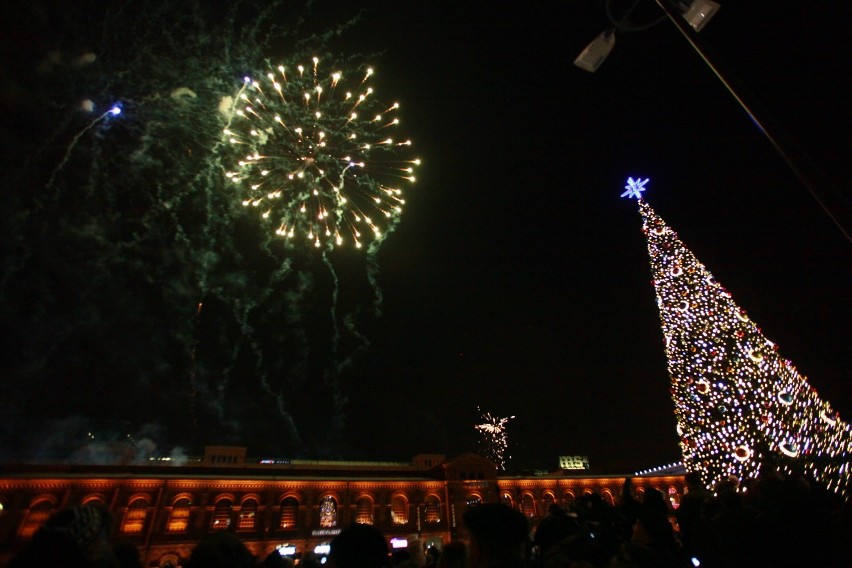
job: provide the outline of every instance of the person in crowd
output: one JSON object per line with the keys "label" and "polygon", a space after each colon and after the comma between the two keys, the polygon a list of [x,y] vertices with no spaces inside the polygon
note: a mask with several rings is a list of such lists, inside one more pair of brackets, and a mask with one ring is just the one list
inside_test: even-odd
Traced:
{"label": "person in crowd", "polygon": [[[808,478],[800,471],[780,474],[768,464],[750,486],[749,491],[742,496],[742,508],[754,510],[756,536],[748,551],[764,565],[776,567],[810,566],[848,568],[852,563],[849,557],[841,552],[844,546],[848,546],[850,532],[840,538],[836,537],[835,529],[839,526],[838,519],[832,512],[837,510],[843,497]],[[720,532],[723,526],[722,519],[714,519],[714,532]],[[726,534],[730,535],[734,532],[728,527]],[[729,563],[724,566],[737,566]]]}
{"label": "person in crowd", "polygon": [[383,534],[377,529],[371,525],[354,523],[339,533],[331,542],[328,565],[334,568],[383,568],[389,566],[389,551],[387,542]]}
{"label": "person in crowd", "polygon": [[445,545],[437,562],[437,568],[468,568],[468,548],[464,541],[456,540]]}
{"label": "person in crowd", "polygon": [[623,481],[620,501],[616,509],[616,514],[619,522],[618,525],[619,538],[624,539],[629,539],[632,534],[633,526],[638,518],[641,507],[641,503],[636,496],[633,478],[628,477]]}
{"label": "person in crowd", "polygon": [[96,504],[86,504],[66,508],[56,513],[37,530],[27,547],[10,562],[10,568],[35,568],[39,567],[66,568],[118,568],[120,564],[114,553],[111,538],[112,520],[108,510]]}
{"label": "person in crowd", "polygon": [[707,556],[710,547],[707,508],[714,498],[713,494],[705,487],[699,473],[694,471],[685,474],[685,486],[686,492],[680,500],[679,506],[675,513],[679,529],[679,536],[683,544],[685,551],[690,557],[703,558]]}
{"label": "person in crowd", "polygon": [[130,542],[121,542],[113,545],[113,551],[119,567],[122,568],[143,568],[139,550],[136,545]]}
{"label": "person in crowd", "polygon": [[576,516],[569,516],[567,512],[557,504],[553,503],[548,507],[548,512],[539,524],[535,532],[534,539],[534,543],[537,548],[537,556],[544,557],[550,549],[571,535],[579,532],[580,528]]}
{"label": "person in crowd", "polygon": [[294,561],[291,557],[281,555],[278,550],[274,550],[266,556],[261,564],[262,568],[292,568],[296,565]]}
{"label": "person in crowd", "polygon": [[408,542],[407,548],[409,563],[405,565],[416,568],[422,568],[426,563],[426,559],[425,552],[422,541],[418,539],[413,539]]}
{"label": "person in crowd", "polygon": [[432,545],[427,547],[425,553],[426,563],[425,561],[425,566],[430,568],[436,566],[437,562],[440,557],[440,550],[436,546]]}
{"label": "person in crowd", "polygon": [[638,517],[633,529],[632,542],[648,549],[655,563],[662,568],[683,565],[682,558],[682,552],[675,536],[674,529],[669,519],[669,507],[665,495],[659,490],[649,486],[645,491]]}
{"label": "person in crowd", "polygon": [[523,514],[501,503],[488,503],[472,507],[463,514],[463,521],[470,535],[469,550],[469,568],[522,568],[526,566],[526,545],[528,540],[529,526],[527,519]]}
{"label": "person in crowd", "polygon": [[706,564],[710,566],[740,567],[747,568],[760,565],[764,560],[759,552],[757,527],[758,523],[757,512],[749,506],[743,505],[743,494],[730,488],[721,492],[717,497],[718,508],[712,518],[708,519],[709,529],[708,547],[702,551],[693,554],[701,560],[707,559]]}
{"label": "person in crowd", "polygon": [[311,550],[304,553],[301,558],[298,565],[301,568],[323,568],[323,563],[320,558],[315,552]]}
{"label": "person in crowd", "polygon": [[391,566],[395,568],[400,568],[413,567],[414,565],[412,560],[411,562],[410,554],[407,548],[399,548],[393,550],[391,553]]}
{"label": "person in crowd", "polygon": [[185,568],[252,568],[257,564],[256,559],[241,539],[233,533],[225,531],[217,531],[207,535],[192,550]]}
{"label": "person in crowd", "polygon": [[541,555],[538,565],[544,568],[592,568],[608,566],[619,542],[619,521],[614,508],[595,495],[585,495],[572,505],[569,516],[576,515],[577,529],[555,544],[547,547],[546,552]]}

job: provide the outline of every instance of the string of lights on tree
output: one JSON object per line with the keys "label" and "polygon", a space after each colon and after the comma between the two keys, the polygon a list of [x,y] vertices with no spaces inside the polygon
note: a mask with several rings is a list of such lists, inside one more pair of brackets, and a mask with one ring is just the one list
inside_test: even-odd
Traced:
{"label": "string of lights on tree", "polygon": [[415,182],[414,169],[421,161],[416,158],[399,158],[398,154],[411,150],[411,140],[396,140],[390,133],[401,123],[397,115],[399,103],[382,103],[368,83],[374,72],[372,68],[320,74],[318,57],[309,65],[270,67],[258,81],[247,76],[233,101],[232,120],[222,134],[233,151],[226,176],[238,190],[243,205],[257,210],[279,237],[306,241],[318,248],[331,248],[347,244],[359,248],[369,243],[379,244],[398,222],[405,202],[401,185]]}
{"label": "string of lights on tree", "polygon": [[763,466],[785,473],[804,473],[836,492],[847,494],[849,489],[852,436],[850,428],[797,370],[791,361],[783,357],[776,346],[734,301],[731,295],[681,242],[677,235],[641,197],[648,180],[629,178],[622,197],[637,198],[647,242],[671,381],[671,389],[684,463],[689,471],[698,471],[708,488],[731,475],[740,480],[757,478]]}

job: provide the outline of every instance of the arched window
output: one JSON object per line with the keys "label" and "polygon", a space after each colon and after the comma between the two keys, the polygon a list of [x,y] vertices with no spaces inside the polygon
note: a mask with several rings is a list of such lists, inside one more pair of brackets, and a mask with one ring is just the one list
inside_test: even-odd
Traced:
{"label": "arched window", "polygon": [[477,494],[472,494],[468,496],[467,501],[467,505],[468,507],[472,507],[477,506],[482,504],[482,499],[480,498],[482,497]]}
{"label": "arched window", "polygon": [[604,502],[611,506],[615,506],[614,498],[612,494],[608,489],[604,489],[601,494],[601,496]]}
{"label": "arched window", "polygon": [[167,525],[167,532],[182,532],[188,528],[191,506],[191,500],[187,497],[180,497],[173,502]]}
{"label": "arched window", "polygon": [[330,496],[325,496],[320,502],[319,508],[320,526],[324,528],[332,528],[337,526],[337,504],[334,498]]}
{"label": "arched window", "polygon": [[564,493],[563,500],[564,498],[564,503],[569,506],[574,504],[576,499],[575,494],[571,491],[567,491]]}
{"label": "arched window", "polygon": [[677,510],[680,505],[680,495],[676,487],[670,486],[668,489],[668,498],[671,505],[672,509]]}
{"label": "arched window", "polygon": [[31,538],[36,531],[49,519],[55,508],[55,502],[50,499],[45,498],[34,501],[30,506],[29,510],[19,531],[19,535],[24,538]]}
{"label": "arched window", "polygon": [[148,499],[144,497],[136,497],[131,500],[125,513],[121,528],[121,532],[130,534],[141,533],[143,530],[148,511]]}
{"label": "arched window", "polygon": [[88,495],[81,500],[81,505],[90,505],[98,507],[105,509],[107,508],[105,499],[100,495]]}
{"label": "arched window", "polygon": [[356,500],[355,517],[355,522],[361,524],[367,524],[369,525],[373,524],[373,501],[367,496],[362,496]]}
{"label": "arched window", "polygon": [[425,501],[425,523],[441,523],[441,506],[440,501],[436,495],[429,495]]}
{"label": "arched window", "polygon": [[511,494],[507,492],[503,492],[501,495],[501,502],[506,505],[510,507],[514,508],[514,506],[513,499]]}
{"label": "arched window", "polygon": [[279,528],[284,529],[293,529],[296,527],[298,520],[298,515],[299,503],[297,499],[291,496],[283,499],[280,505],[280,515]]}
{"label": "arched window", "polygon": [[255,526],[258,504],[256,500],[252,498],[244,500],[241,506],[238,519],[238,530],[250,530],[255,528]]}
{"label": "arched window", "polygon": [[546,492],[544,495],[544,506],[545,512],[548,511],[550,506],[556,503],[556,500],[554,496],[551,492]]}
{"label": "arched window", "polygon": [[535,514],[535,503],[533,497],[527,493],[522,496],[521,501],[521,511],[525,516],[529,517],[533,517]]}
{"label": "arched window", "polygon": [[216,503],[211,521],[211,530],[228,530],[231,524],[232,502],[230,498],[221,498]]}
{"label": "arched window", "polygon": [[391,516],[393,524],[398,525],[403,525],[408,523],[408,503],[404,496],[396,495],[391,499]]}

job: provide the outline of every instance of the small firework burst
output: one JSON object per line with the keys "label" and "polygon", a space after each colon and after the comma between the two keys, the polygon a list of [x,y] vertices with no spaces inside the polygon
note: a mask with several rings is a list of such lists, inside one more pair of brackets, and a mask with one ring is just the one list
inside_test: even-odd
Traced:
{"label": "small firework burst", "polygon": [[473,427],[481,434],[482,438],[481,442],[486,456],[494,461],[500,470],[505,469],[505,462],[510,456],[506,455],[508,447],[508,439],[506,428],[508,421],[515,418],[515,416],[503,417],[496,417],[487,412],[483,412],[478,406],[477,408],[482,422]]}

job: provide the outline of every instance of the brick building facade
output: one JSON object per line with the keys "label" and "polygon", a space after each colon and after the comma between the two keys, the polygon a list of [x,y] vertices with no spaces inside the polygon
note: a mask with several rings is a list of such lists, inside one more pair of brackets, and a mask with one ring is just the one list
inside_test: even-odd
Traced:
{"label": "brick building facade", "polygon": [[[438,546],[466,536],[460,519],[464,511],[477,502],[504,501],[528,516],[533,524],[545,514],[550,503],[566,505],[586,493],[596,493],[611,504],[617,504],[625,476],[582,476],[566,470],[531,476],[508,475],[498,471],[494,463],[471,453],[450,459],[434,454],[416,456],[411,463],[274,460],[247,461],[244,448],[208,448],[204,458],[181,466],[155,465],[93,466],[73,465],[49,466],[0,466],[0,565],[27,543],[41,524],[54,512],[73,505],[97,502],[112,514],[114,540],[133,543],[140,551],[145,567],[183,566],[196,543],[210,531],[234,531],[260,559],[277,548],[299,555],[329,542],[342,528],[353,522],[373,524],[389,539],[401,543],[415,539]],[[675,506],[683,492],[683,475],[636,476],[633,483],[638,494],[652,486],[667,493]]]}

